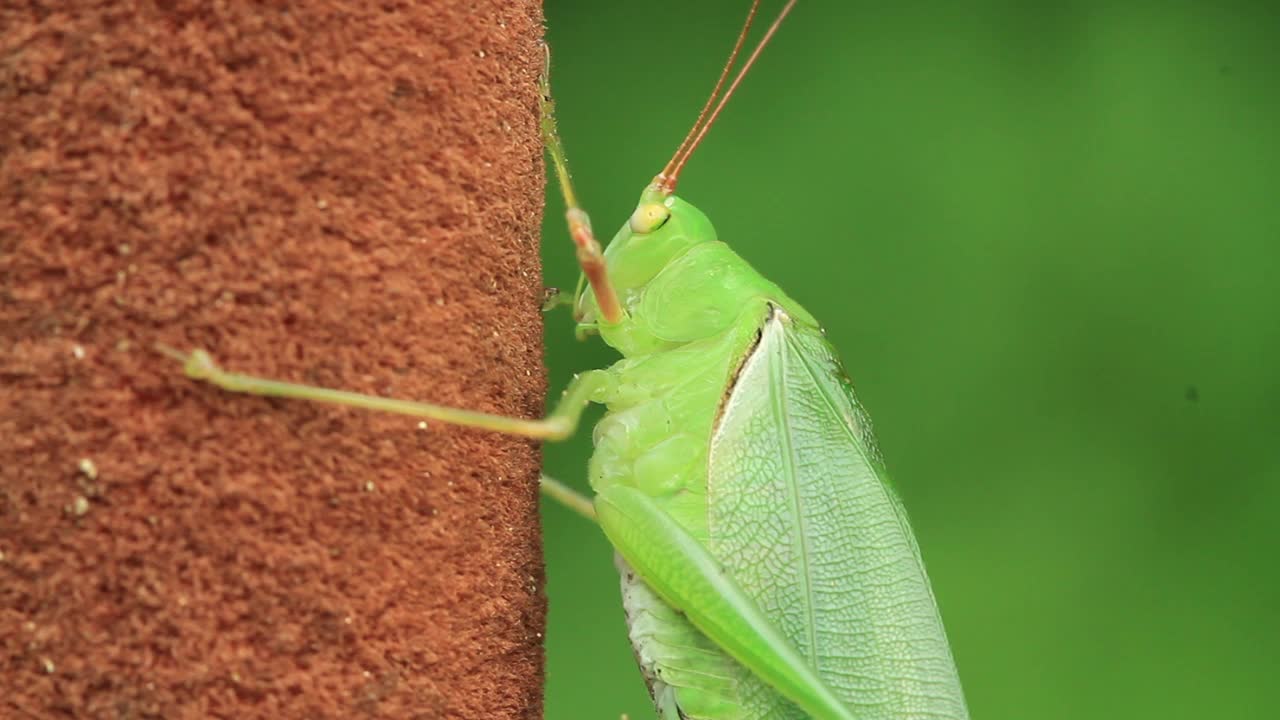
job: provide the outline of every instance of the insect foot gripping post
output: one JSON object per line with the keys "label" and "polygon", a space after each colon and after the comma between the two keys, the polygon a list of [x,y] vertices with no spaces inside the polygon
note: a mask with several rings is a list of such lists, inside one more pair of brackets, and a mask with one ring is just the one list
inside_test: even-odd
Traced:
{"label": "insect foot gripping post", "polygon": [[817,718],[821,720],[960,720],[968,716],[958,675],[922,559],[902,504],[890,484],[869,423],[837,356],[812,315],[717,238],[708,216],[675,194],[681,171],[796,1],[787,2],[725,89],[758,9],[755,1],[707,103],[671,160],[643,191],[633,214],[603,249],[575,196],[555,122],[548,72],[542,86],[542,133],[566,202],[568,224],[583,276],[572,302],[578,333],[598,336],[623,356],[612,367],[578,374],[546,419],[530,420],[263,379],[223,371],[205,352],[177,353],[188,375],[232,391],[341,404],[547,440],[571,436],[587,404],[604,404],[588,469],[593,500],[548,477],[541,482],[547,495],[597,522],[615,549],[625,615],[638,664],[661,719]]}

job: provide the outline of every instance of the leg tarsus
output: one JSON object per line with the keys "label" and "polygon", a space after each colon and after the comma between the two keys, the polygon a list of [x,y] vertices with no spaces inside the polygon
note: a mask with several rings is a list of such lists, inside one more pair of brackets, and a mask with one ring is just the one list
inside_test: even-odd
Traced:
{"label": "leg tarsus", "polygon": [[544,291],[543,299],[541,308],[544,313],[553,311],[562,306],[572,306],[575,302],[575,293],[548,286]]}
{"label": "leg tarsus", "polygon": [[201,349],[195,349],[189,353],[185,353],[171,346],[158,342],[155,346],[157,351],[183,364],[184,373],[190,378],[198,380],[208,380],[222,371],[217,367],[209,353]]}

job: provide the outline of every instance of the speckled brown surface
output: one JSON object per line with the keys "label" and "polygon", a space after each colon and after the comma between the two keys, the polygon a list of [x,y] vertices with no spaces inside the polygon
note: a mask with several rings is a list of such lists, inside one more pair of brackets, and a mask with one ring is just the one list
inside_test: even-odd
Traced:
{"label": "speckled brown surface", "polygon": [[530,442],[331,407],[227,394],[183,379],[176,365],[152,351],[154,342],[207,348],[228,367],[284,378],[535,417],[543,405],[537,252],[543,180],[536,119],[536,78],[542,60],[538,2],[284,3],[271,10],[247,3],[83,4],[72,14],[7,5],[0,12],[0,642],[0,717],[184,718],[540,718],[544,605],[536,504],[537,447]]}

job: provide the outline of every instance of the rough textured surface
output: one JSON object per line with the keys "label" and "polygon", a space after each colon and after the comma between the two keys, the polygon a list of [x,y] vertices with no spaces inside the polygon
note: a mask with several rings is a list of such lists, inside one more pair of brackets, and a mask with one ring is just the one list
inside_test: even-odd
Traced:
{"label": "rough textured surface", "polygon": [[544,602],[536,505],[537,447],[530,442],[311,404],[232,395],[188,381],[152,345],[208,348],[227,367],[271,376],[530,416],[542,411],[537,237],[541,211],[542,167],[536,124],[536,77],[542,60],[538,3],[487,2],[282,4],[270,8],[238,3],[85,4],[70,14],[10,4],[0,11],[0,649],[0,715],[7,717],[261,717],[540,718]]}

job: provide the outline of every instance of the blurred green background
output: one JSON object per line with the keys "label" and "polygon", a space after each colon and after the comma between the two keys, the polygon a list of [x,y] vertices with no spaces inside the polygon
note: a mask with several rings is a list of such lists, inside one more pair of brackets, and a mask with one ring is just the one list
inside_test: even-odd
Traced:
{"label": "blurred green background", "polygon": [[[914,520],[975,718],[1275,718],[1280,642],[1277,522],[1280,500],[1280,11],[1267,3],[1096,2],[1052,5],[917,3],[894,4],[802,1],[684,175],[680,193],[709,214],[722,236],[823,321],[874,420],[885,456]],[[746,1],[625,3],[549,0],[546,9],[561,127],[582,199],[605,239],[628,217],[643,186],[672,153],[712,84],[747,6]],[[609,547],[597,530],[556,506],[544,509],[550,604],[547,718],[654,717],[630,652]],[[548,361],[555,393],[576,370],[608,365],[616,358],[601,342],[574,342],[568,312],[547,318]],[[548,284],[571,287],[577,277],[555,187],[550,185],[544,248]],[[586,432],[573,442],[546,448],[549,472],[582,486],[590,443]]]}

